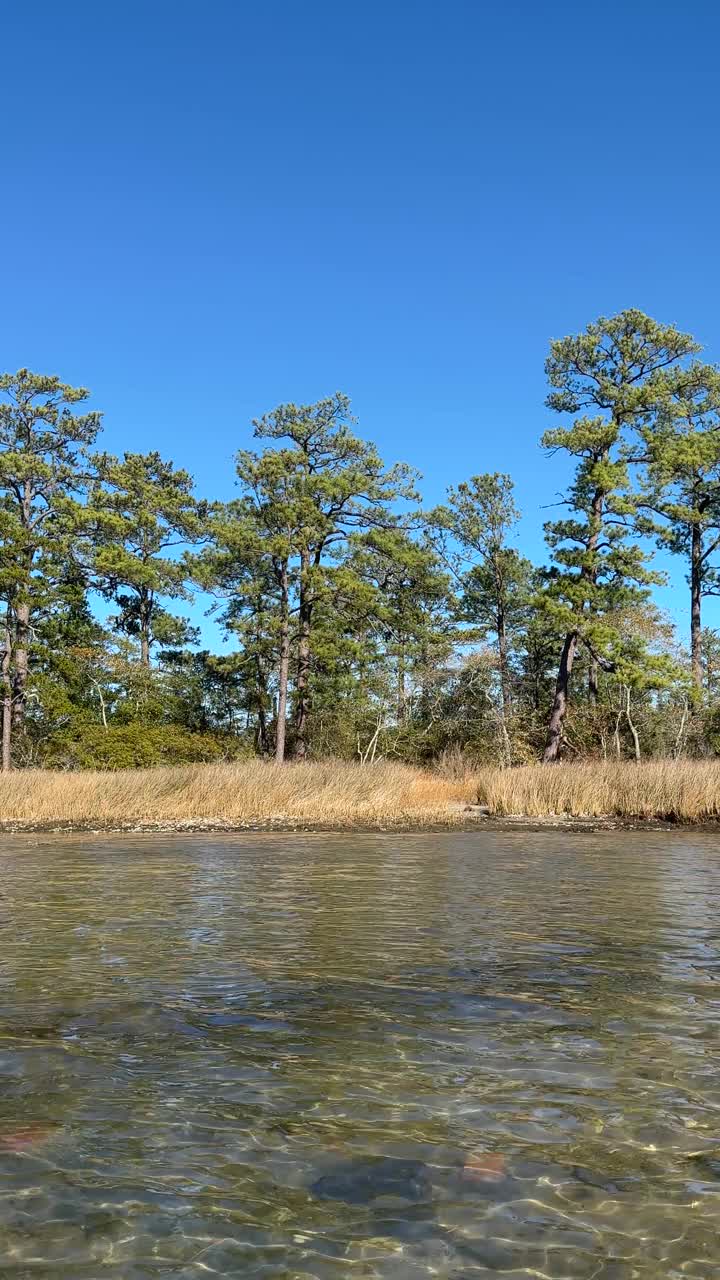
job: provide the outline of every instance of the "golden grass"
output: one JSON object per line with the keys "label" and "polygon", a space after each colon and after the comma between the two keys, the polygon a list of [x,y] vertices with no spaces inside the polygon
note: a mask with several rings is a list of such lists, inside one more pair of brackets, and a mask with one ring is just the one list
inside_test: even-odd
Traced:
{"label": "golden grass", "polygon": [[667,760],[650,760],[639,764],[629,761],[572,763],[548,766],[532,765],[510,770],[489,769],[479,772],[477,779],[477,796],[479,803],[486,804],[494,815],[521,815],[531,818],[558,816],[588,817],[655,818],[692,822],[712,821],[720,817],[720,761]]}
{"label": "golden grass", "polygon": [[252,761],[233,764],[189,765],[138,770],[65,772],[31,771],[0,775],[0,822],[111,827],[147,823],[300,824],[339,826],[415,823],[458,819],[465,800],[474,796],[473,784],[455,782],[398,764],[382,762],[367,767],[341,762],[290,764],[279,768],[270,763]]}
{"label": "golden grass", "polygon": [[146,825],[191,826],[297,825],[342,828],[463,822],[467,803],[486,805],[493,816],[517,816],[533,819],[572,817],[663,818],[692,823],[720,819],[720,761],[657,760],[637,765],[631,762],[593,762],[552,766],[533,765],[507,770],[488,768],[454,779],[385,761],[369,766],[340,762],[295,763],[279,768],[261,761],[104,772],[20,771],[0,776],[0,823],[97,828],[123,828]]}

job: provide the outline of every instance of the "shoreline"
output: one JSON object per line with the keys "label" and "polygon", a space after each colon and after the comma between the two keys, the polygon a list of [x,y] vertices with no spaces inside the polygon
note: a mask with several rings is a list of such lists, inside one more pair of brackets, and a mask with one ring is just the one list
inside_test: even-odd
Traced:
{"label": "shoreline", "polygon": [[405,818],[397,821],[321,822],[286,818],[237,821],[221,819],[138,820],[126,822],[87,820],[0,820],[0,835],[95,835],[99,836],[136,835],[249,835],[253,834],[298,835],[406,834],[493,833],[537,833],[551,831],[573,834],[593,834],[605,832],[635,832],[650,831],[719,833],[720,821],[706,819],[699,821],[678,818],[551,815],[540,817],[519,815],[468,814],[456,817]]}
{"label": "shoreline", "polygon": [[172,766],[143,770],[65,772],[41,770],[0,774],[0,833],[193,833],[291,832],[540,831],[667,830],[684,826],[717,831],[720,823],[720,759],[709,761],[659,761],[629,766],[621,762],[547,766],[533,765],[504,770],[489,768],[454,779],[385,760],[368,767],[349,762],[329,761],[295,763],[280,767],[262,760],[231,764]]}

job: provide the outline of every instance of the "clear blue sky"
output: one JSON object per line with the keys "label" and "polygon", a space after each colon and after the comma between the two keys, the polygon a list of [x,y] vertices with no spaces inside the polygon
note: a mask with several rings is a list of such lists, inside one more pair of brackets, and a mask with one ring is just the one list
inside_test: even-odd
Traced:
{"label": "clear blue sky", "polygon": [[[720,46],[720,9],[714,0],[612,0],[600,6],[554,0],[492,3],[475,0],[142,0],[31,0],[4,8],[1,364],[10,369],[25,365],[90,387],[105,416],[107,448],[158,449],[193,471],[204,496],[232,495],[232,453],[249,440],[249,419],[285,400],[314,400],[339,388],[351,395],[362,433],[378,441],[386,458],[411,460],[424,474],[427,500],[441,499],[445,486],[477,471],[510,470],[516,481],[526,551],[541,557],[543,510],[562,482],[536,443],[547,422],[543,366],[549,338],[577,330],[598,315],[632,305],[696,333],[711,359],[720,358],[720,297],[717,53]],[[684,629],[684,597],[665,593]]]}

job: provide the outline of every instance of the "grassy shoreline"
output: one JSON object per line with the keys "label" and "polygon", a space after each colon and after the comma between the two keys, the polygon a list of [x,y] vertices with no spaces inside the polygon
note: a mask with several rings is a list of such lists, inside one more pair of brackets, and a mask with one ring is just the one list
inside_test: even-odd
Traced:
{"label": "grassy shoreline", "polygon": [[677,823],[714,823],[720,819],[720,760],[701,761],[661,759],[638,763],[631,761],[595,761],[547,766],[534,765],[508,770],[485,770],[478,775],[478,796],[494,816],[520,815],[529,819],[542,819],[555,816],[591,819],[656,820]]}
{"label": "grassy shoreline", "polygon": [[232,831],[353,830],[459,828],[471,825],[599,827],[656,823],[712,824],[720,820],[720,761],[659,761],[643,763],[601,761],[553,766],[531,765],[509,770],[486,768],[453,779],[388,761],[367,767],[341,762],[302,763],[279,768],[261,761],[104,772],[21,771],[0,776],[0,831]]}
{"label": "grassy shoreline", "polygon": [[187,765],[134,770],[65,772],[37,770],[0,775],[0,824],[61,824],[66,827],[133,828],[139,824],[217,829],[286,828],[308,824],[339,828],[390,823],[414,825],[449,820],[461,813],[474,792],[468,781],[455,782],[398,764],[384,762],[367,767],[337,761],[292,764],[280,767],[259,760],[236,763]]}

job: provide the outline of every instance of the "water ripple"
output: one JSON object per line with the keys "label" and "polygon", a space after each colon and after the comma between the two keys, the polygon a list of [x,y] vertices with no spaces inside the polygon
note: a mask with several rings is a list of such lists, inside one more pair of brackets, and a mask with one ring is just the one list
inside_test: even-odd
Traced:
{"label": "water ripple", "polygon": [[581,1280],[716,1280],[720,1165],[720,861],[711,835],[661,834],[478,834],[4,839],[0,929],[0,1263],[11,1280],[260,1277],[324,1279],[494,1276]]}

